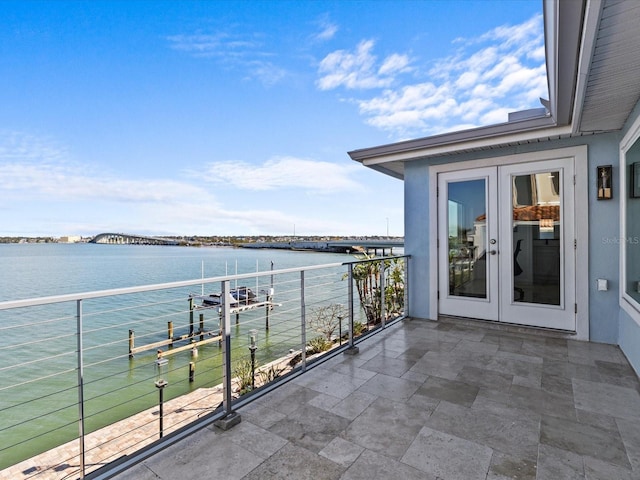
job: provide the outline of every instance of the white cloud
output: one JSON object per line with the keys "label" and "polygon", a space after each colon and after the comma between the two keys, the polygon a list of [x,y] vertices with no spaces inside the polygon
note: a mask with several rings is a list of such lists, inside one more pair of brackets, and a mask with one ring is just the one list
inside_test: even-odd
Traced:
{"label": "white cloud", "polygon": [[317,34],[313,35],[313,40],[320,42],[331,40],[335,36],[339,29],[338,25],[337,25],[329,20],[327,16],[318,22],[321,30]]}
{"label": "white cloud", "polygon": [[260,61],[255,61],[250,63],[250,66],[248,76],[257,79],[266,86],[272,86],[276,84],[288,75],[286,70],[270,62]]}
{"label": "white cloud", "polygon": [[436,85],[430,82],[403,87],[400,91],[390,90],[384,91],[381,96],[365,101],[360,102],[360,112],[368,118],[367,123],[380,128],[403,131],[409,126],[416,128],[427,128],[431,121],[439,124],[447,118],[460,115],[459,104],[451,94],[451,88],[450,84]]}
{"label": "white cloud", "polygon": [[547,97],[546,68],[544,61],[544,39],[541,15],[536,15],[522,24],[498,27],[476,38],[455,40],[458,49],[450,55],[436,60],[427,73],[428,81],[394,87],[400,73],[408,71],[416,72],[418,67],[405,56],[396,54],[386,58],[376,70],[377,59],[373,52],[374,44],[371,40],[361,42],[355,52],[340,50],[329,55],[322,61],[318,83],[321,89],[339,88],[377,88],[383,90],[374,97],[353,100],[367,123],[404,138],[452,131],[461,127],[469,128],[508,121],[508,112],[539,107],[538,97]]}
{"label": "white cloud", "polygon": [[168,36],[167,39],[172,49],[189,53],[194,56],[208,57],[215,56],[228,56],[233,50],[237,50],[241,45],[236,41],[229,40],[229,36],[224,33],[217,33],[215,34],[195,34],[187,35],[183,34]]}
{"label": "white cloud", "polygon": [[461,74],[459,78],[455,82],[456,87],[462,89],[466,89],[471,88],[477,83],[479,76],[477,72],[468,71]]}
{"label": "white cloud", "polygon": [[320,63],[318,70],[320,77],[316,83],[321,90],[330,90],[343,86],[348,89],[365,89],[386,87],[392,84],[397,74],[409,71],[410,60],[406,55],[393,54],[385,58],[377,68],[378,59],[372,52],[375,42],[371,40],[362,40],[353,52],[345,50],[337,50],[327,55]]}
{"label": "white cloud", "polygon": [[203,176],[201,171],[197,174],[212,182],[232,185],[237,188],[256,191],[284,188],[294,188],[321,193],[329,193],[339,191],[354,191],[362,190],[362,186],[350,178],[353,173],[359,171],[358,165],[344,165],[291,157],[275,157],[260,165],[249,164],[245,162],[218,162],[208,165]]}
{"label": "white cloud", "polygon": [[[88,162],[74,162],[68,152],[53,140],[12,132],[0,132],[0,204],[6,223],[5,230],[16,235],[61,235],[71,233],[93,235],[103,231],[118,231],[153,234],[209,234],[223,232],[227,234],[279,234],[291,232],[292,225],[305,234],[313,234],[367,232],[366,222],[356,214],[349,216],[348,211],[339,219],[325,211],[336,200],[338,191],[341,198],[353,198],[366,189],[353,178],[366,173],[358,165],[349,163],[343,165],[290,157],[277,157],[257,166],[241,162],[220,162],[191,173],[192,177],[127,179]],[[273,206],[263,202],[264,196],[252,196],[250,191],[279,190],[269,195]],[[293,198],[323,196],[317,201],[306,199],[291,203],[291,193],[279,194],[286,189],[296,189]],[[229,192],[237,193],[237,188],[250,192],[241,199]],[[218,181],[213,189],[206,179]],[[220,188],[221,183],[231,189]]]}
{"label": "white cloud", "polygon": [[91,235],[104,231],[121,231],[176,234],[209,234],[223,227],[226,232],[249,233],[288,231],[293,223],[303,224],[303,220],[266,208],[229,208],[224,206],[203,186],[189,182],[162,178],[126,179],[86,163],[80,164],[71,161],[67,152],[50,139],[14,132],[0,132],[0,206],[9,199],[7,215],[14,215],[20,210],[20,223],[13,221],[11,226],[16,235],[61,235],[70,232]]}
{"label": "white cloud", "polygon": [[211,201],[211,196],[202,188],[178,181],[162,179],[129,180],[96,171],[90,173],[87,168],[78,165],[37,163],[12,162],[0,165],[0,191],[22,192],[34,196],[45,196],[50,199],[65,201],[104,200],[123,202],[144,202],[155,203],[176,201],[187,196],[192,198],[197,197]]}
{"label": "white cloud", "polygon": [[50,139],[14,132],[0,132],[0,194],[9,192],[13,195],[44,196],[53,201],[64,201],[103,200],[125,202],[145,202],[154,203],[172,201],[189,196],[213,201],[211,195],[200,187],[174,180],[156,179],[133,180],[120,178],[111,173],[91,166],[86,162],[81,164],[70,160],[68,152]]}
{"label": "white cloud", "polygon": [[241,34],[233,34],[225,32],[215,32],[217,33],[207,34],[200,33],[194,34],[184,34],[174,35],[166,37],[170,47],[175,50],[185,52],[196,57],[218,57],[229,60],[237,59],[243,57],[270,56],[273,54],[263,49],[264,43],[260,34],[245,35]]}
{"label": "white cloud", "polygon": [[245,79],[256,79],[266,86],[273,86],[287,76],[287,70],[266,59],[273,58],[275,54],[265,49],[263,40],[260,34],[246,35],[236,35],[224,32],[220,32],[213,34],[207,34],[175,35],[166,37],[170,47],[175,50],[184,52],[195,57],[208,58],[214,58],[228,66],[246,71]]}
{"label": "white cloud", "polygon": [[385,59],[381,67],[379,68],[378,73],[380,75],[393,75],[398,72],[405,72],[409,70],[410,60],[407,55],[393,54]]}
{"label": "white cloud", "polygon": [[544,45],[540,45],[539,47],[531,49],[527,54],[527,57],[534,61],[543,62],[545,61],[546,55],[545,49]]}
{"label": "white cloud", "polygon": [[0,160],[2,163],[11,162],[17,160],[26,161],[37,160],[41,162],[60,161],[68,156],[67,150],[52,139],[45,137],[37,137],[33,135],[28,135],[21,132],[6,130],[0,130]]}
{"label": "white cloud", "polygon": [[477,42],[488,41],[495,41],[500,43],[503,47],[510,48],[515,46],[517,49],[521,49],[530,42],[544,42],[542,26],[542,14],[538,14],[521,24],[515,25],[505,25],[497,27],[476,39]]}

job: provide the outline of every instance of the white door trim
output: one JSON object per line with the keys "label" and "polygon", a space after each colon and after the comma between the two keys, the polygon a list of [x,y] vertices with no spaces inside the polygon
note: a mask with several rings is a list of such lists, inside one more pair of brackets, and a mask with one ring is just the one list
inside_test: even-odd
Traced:
{"label": "white door trim", "polygon": [[[428,214],[429,234],[429,279],[432,286],[438,286],[438,251],[437,246],[438,224],[438,202],[437,195],[438,173],[488,166],[495,166],[565,158],[574,158],[575,188],[574,192],[576,208],[575,215],[575,235],[577,240],[576,253],[576,299],[577,309],[575,334],[571,334],[572,338],[583,340],[589,340],[589,268],[588,255],[589,249],[588,236],[588,151],[586,145],[495,157],[484,159],[429,166],[429,210]],[[438,297],[437,288],[431,288],[429,295],[429,318],[438,319]]]}
{"label": "white door trim", "polygon": [[[440,292],[439,303],[439,309],[450,315],[463,316],[468,316],[469,312],[473,312],[477,319],[499,320],[499,280],[500,276],[498,271],[499,261],[498,255],[488,255],[490,238],[498,239],[498,167],[484,167],[451,172],[444,172],[439,177],[438,183],[440,202],[438,217],[442,221],[439,230],[439,245],[449,245],[449,237],[447,229],[449,190],[449,184],[474,180],[484,181],[485,193],[485,209],[481,210],[485,216],[485,227],[481,244],[485,255],[474,254],[485,258],[484,263],[485,278],[486,297],[482,298],[472,296],[456,295],[450,295],[449,288],[450,275],[448,269],[439,270],[439,279],[438,288]],[[439,252],[440,257],[438,260],[442,265],[449,264],[449,247],[445,249],[441,248]]]}

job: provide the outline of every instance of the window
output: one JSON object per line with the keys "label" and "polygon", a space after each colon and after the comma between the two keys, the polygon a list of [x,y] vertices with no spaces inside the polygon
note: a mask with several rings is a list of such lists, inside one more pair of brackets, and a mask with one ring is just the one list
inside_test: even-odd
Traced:
{"label": "window", "polygon": [[624,309],[640,324],[640,195],[638,195],[638,180],[640,180],[640,117],[634,124],[630,131],[623,140],[621,146],[621,190],[623,194],[621,200],[621,272],[621,302]]}

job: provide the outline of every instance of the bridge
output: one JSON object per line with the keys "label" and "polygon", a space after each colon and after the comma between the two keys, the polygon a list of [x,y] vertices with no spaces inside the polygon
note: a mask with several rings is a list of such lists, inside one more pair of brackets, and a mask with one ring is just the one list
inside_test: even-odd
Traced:
{"label": "bridge", "polygon": [[153,237],[120,233],[102,233],[95,236],[89,243],[102,244],[112,244],[135,245],[179,245],[179,241],[160,237]]}
{"label": "bridge", "polygon": [[322,241],[307,241],[303,240],[295,241],[271,242],[259,242],[243,243],[238,246],[245,248],[264,248],[273,249],[306,250],[323,252],[342,253],[351,253],[364,252],[377,254],[380,252],[383,256],[388,253],[393,255],[393,248],[404,248],[404,239],[346,239],[344,240]]}
{"label": "bridge", "polygon": [[379,249],[383,256],[386,255],[388,250],[389,254],[393,254],[393,248],[404,248],[404,239],[367,239],[365,240],[338,240],[326,242],[328,247],[344,253],[356,250],[363,250],[369,253],[373,252],[377,255]]}

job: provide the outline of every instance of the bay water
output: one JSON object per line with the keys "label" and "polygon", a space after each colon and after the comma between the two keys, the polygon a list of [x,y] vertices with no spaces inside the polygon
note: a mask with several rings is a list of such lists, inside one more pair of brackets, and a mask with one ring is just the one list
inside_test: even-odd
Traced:
{"label": "bay water", "polygon": [[[0,301],[6,301],[164,283],[220,276],[353,261],[352,255],[298,251],[220,247],[191,247],[81,244],[0,244]],[[0,469],[71,439],[77,434],[77,407],[75,343],[72,304],[58,314],[65,321],[40,323],[41,318],[56,318],[56,307],[41,308],[28,315],[14,311],[0,312],[0,331],[6,330],[5,342],[0,347]],[[86,395],[92,399],[88,402],[88,430],[96,429],[149,407],[154,404],[156,392],[148,378],[155,352],[143,354],[131,360],[126,356],[126,334],[133,312],[125,308],[89,323],[95,334],[87,334],[85,341],[85,361],[90,367],[85,370]],[[201,374],[192,385],[181,376],[166,393],[170,397],[177,396],[200,387],[213,386],[219,377]],[[287,336],[285,322],[273,330],[271,340],[274,350]],[[218,360],[206,360],[197,368],[205,371],[219,369]],[[268,339],[263,338],[260,353],[267,361],[272,354]],[[171,359],[173,370],[179,370],[188,359]],[[114,346],[107,362],[102,358],[112,342]],[[97,302],[100,311],[110,308],[108,304]],[[204,347],[217,350],[217,344]],[[18,388],[10,387],[18,383],[25,383]],[[158,338],[166,338],[166,330]],[[55,372],[49,379],[46,372]],[[92,313],[88,305],[87,318]],[[2,445],[16,445],[3,449]]]}

